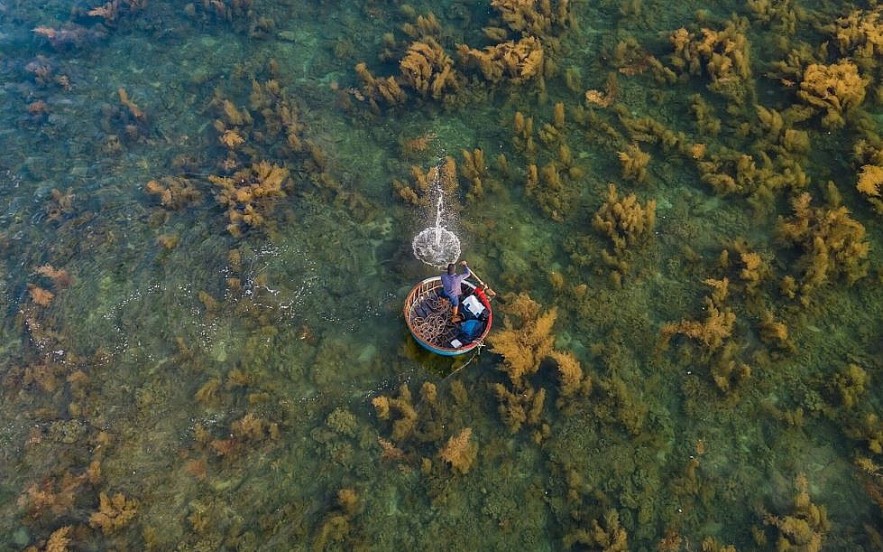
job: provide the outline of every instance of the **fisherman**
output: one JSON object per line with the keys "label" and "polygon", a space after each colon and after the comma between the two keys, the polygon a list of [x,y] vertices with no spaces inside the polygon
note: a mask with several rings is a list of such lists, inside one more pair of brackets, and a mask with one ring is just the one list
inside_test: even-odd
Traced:
{"label": "fisherman", "polygon": [[452,263],[448,264],[446,273],[441,274],[441,280],[443,287],[442,296],[447,298],[451,302],[452,310],[452,322],[456,324],[462,320],[459,314],[460,297],[462,294],[462,282],[472,274],[465,259],[464,260],[459,263],[465,268],[465,272],[461,274],[457,274],[456,264]]}

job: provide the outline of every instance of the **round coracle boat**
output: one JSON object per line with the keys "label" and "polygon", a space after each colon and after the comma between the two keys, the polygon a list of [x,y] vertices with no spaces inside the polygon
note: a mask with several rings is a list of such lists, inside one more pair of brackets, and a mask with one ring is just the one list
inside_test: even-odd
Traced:
{"label": "round coracle boat", "polygon": [[454,356],[463,354],[480,347],[491,329],[493,317],[490,301],[482,289],[468,281],[463,282],[459,313],[463,319],[455,324],[452,320],[452,308],[449,300],[442,296],[442,283],[439,275],[421,281],[412,288],[405,301],[403,312],[410,333],[421,346],[434,353],[445,356]]}

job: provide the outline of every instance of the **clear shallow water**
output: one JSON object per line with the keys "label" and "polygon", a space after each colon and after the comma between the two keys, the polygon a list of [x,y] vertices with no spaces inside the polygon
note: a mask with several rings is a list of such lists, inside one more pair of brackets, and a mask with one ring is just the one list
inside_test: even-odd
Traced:
{"label": "clear shallow water", "polygon": [[[627,549],[773,548],[779,539],[837,549],[868,549],[879,545],[880,507],[880,216],[855,188],[855,143],[873,140],[879,69],[862,65],[868,96],[843,129],[823,129],[818,114],[786,125],[808,133],[810,148],[793,156],[810,179],[806,186],[719,196],[700,176],[694,159],[627,126],[632,119],[649,117],[716,153],[774,151],[754,103],[781,111],[800,102],[791,86],[770,75],[789,50],[777,37],[814,49],[832,34],[819,28],[859,8],[848,3],[803,5],[793,34],[784,11],[767,14],[758,6],[615,2],[571,6],[573,23],[544,32],[547,77],[539,82],[489,84],[476,69],[457,68],[471,79],[453,104],[411,95],[406,106],[372,109],[353,66],[363,60],[377,76],[394,75],[412,37],[401,27],[417,18],[406,6],[259,2],[221,18],[210,5],[122,4],[112,22],[85,14],[92,4],[6,2],[0,8],[0,118],[0,268],[2,272],[0,542],[5,550],[67,542],[70,549],[511,549],[612,548],[627,535]],[[556,312],[554,349],[575,354],[593,387],[566,398],[553,362],[547,360],[520,386],[512,385],[498,348],[454,362],[425,354],[409,339],[399,311],[410,285],[432,273],[411,254],[411,238],[434,217],[399,197],[393,181],[413,183],[412,164],[425,174],[446,153],[460,166],[456,231],[470,264],[500,293],[497,315],[513,315],[521,292]],[[784,276],[802,277],[799,248],[778,237],[778,217],[792,217],[789,197],[806,190],[816,206],[837,203],[826,182],[833,181],[870,247],[868,274],[850,287],[842,275],[792,301],[780,290]],[[617,58],[616,45],[632,36],[642,51],[673,67],[669,37],[679,27],[724,29],[732,12],[746,18],[750,54],[749,101],[727,113],[728,97],[708,88],[708,72],[661,84],[643,56]],[[236,237],[213,176],[229,176],[262,160],[290,170],[284,196],[263,204],[265,223]],[[592,224],[610,183],[656,205],[656,222],[648,242],[627,248],[618,278],[602,254],[613,246]],[[681,334],[660,350],[664,324],[705,319],[706,278],[732,279],[727,306],[736,316],[728,354],[706,350]],[[416,14],[437,14],[446,51],[457,61],[456,45],[487,46],[481,28],[500,23],[488,5],[413,5]],[[581,172],[547,196],[525,193],[529,165],[558,161],[565,143]],[[405,384],[416,416],[409,431],[379,417],[372,398],[401,398]],[[735,260],[741,250],[760,252],[768,271],[752,291],[736,261],[721,265],[722,249]],[[634,142],[651,155],[644,183],[625,177],[617,154]],[[180,176],[196,195],[173,206],[149,191],[148,182]],[[440,454],[467,427],[476,456],[460,474]],[[516,431],[499,388],[524,396],[546,395]],[[538,151],[531,159],[513,126],[517,111],[533,118]],[[615,105],[586,108],[585,90],[603,91],[610,72],[618,75]],[[297,113],[296,137],[314,148],[293,148],[278,129],[282,104]],[[466,153],[481,148],[486,158],[483,195],[466,174]],[[766,312],[789,327],[787,344],[763,335]],[[704,101],[724,123],[718,134],[696,121]],[[258,108],[251,98],[255,81],[267,93],[273,80],[282,90]],[[253,123],[234,125],[224,100],[252,114]],[[219,139],[230,129],[243,134],[244,145],[227,147]],[[731,360],[728,391],[713,380]],[[540,130],[547,123],[562,136],[543,141]],[[566,119],[556,127],[553,105],[565,105]],[[52,40],[40,26],[72,33]],[[825,524],[806,500],[827,510]]]}

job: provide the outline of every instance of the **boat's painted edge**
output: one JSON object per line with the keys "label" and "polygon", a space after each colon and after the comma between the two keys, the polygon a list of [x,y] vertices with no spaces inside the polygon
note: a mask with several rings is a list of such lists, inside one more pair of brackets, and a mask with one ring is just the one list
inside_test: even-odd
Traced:
{"label": "boat's painted edge", "polygon": [[[441,278],[438,276],[434,276],[425,279],[413,286],[405,300],[403,310],[403,315],[410,334],[419,345],[433,353],[443,356],[458,356],[469,352],[482,345],[485,338],[489,333],[492,326],[493,318],[493,311],[488,304],[484,305],[489,309],[489,315],[486,326],[482,334],[471,343],[461,348],[447,348],[437,347],[425,341],[417,336],[414,331],[411,324],[409,315],[410,308],[414,301],[414,295],[423,287],[436,281],[441,285]],[[477,286],[468,280],[463,283],[474,290]]]}

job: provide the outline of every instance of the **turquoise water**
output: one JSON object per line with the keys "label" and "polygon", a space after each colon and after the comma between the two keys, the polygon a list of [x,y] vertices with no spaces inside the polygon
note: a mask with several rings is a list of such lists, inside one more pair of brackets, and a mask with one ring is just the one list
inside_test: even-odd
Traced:
{"label": "turquoise water", "polygon": [[[516,2],[358,3],[217,0],[189,4],[127,0],[105,4],[1,0],[0,10],[0,267],[3,316],[0,326],[0,550],[390,550],[560,550],[874,549],[883,546],[882,295],[880,202],[857,187],[863,166],[883,167],[879,41],[883,28],[876,3],[607,2],[539,3],[516,17]],[[436,272],[413,257],[410,239],[435,220],[418,180],[448,157],[458,169],[448,176],[450,227],[461,240],[462,256],[495,291],[495,329],[480,355],[449,359],[432,356],[413,343],[401,317],[401,304],[412,284]],[[401,66],[417,42],[428,46],[426,85]],[[360,61],[377,81],[392,78],[405,95],[392,103],[355,68]],[[844,67],[817,90],[810,67]],[[497,63],[482,68],[480,50],[497,47]],[[542,67],[526,54],[528,43],[542,51]]]}

